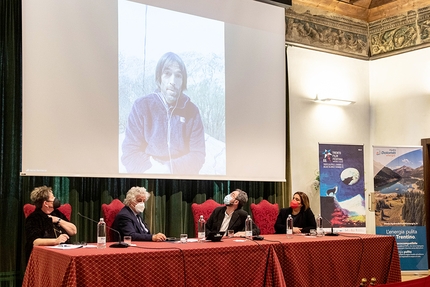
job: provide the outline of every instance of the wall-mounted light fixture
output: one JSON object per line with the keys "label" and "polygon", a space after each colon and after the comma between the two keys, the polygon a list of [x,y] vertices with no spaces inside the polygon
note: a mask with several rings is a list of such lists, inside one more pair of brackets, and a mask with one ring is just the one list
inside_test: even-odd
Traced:
{"label": "wall-mounted light fixture", "polygon": [[320,103],[335,105],[339,105],[344,106],[356,103],[354,101],[338,99],[328,98],[319,98],[317,94],[314,100],[315,102]]}

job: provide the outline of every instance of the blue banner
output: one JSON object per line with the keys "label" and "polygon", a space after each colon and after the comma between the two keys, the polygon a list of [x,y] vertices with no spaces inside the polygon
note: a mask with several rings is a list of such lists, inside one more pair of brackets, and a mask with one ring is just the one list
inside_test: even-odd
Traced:
{"label": "blue banner", "polygon": [[403,271],[416,270],[428,270],[425,218],[426,213],[423,187],[424,183],[423,178],[423,160],[421,147],[373,147],[373,154],[375,213],[376,234],[395,236],[398,247],[401,267]]}
{"label": "blue banner", "polygon": [[364,168],[363,145],[322,144],[319,144],[319,161],[320,183],[320,192],[321,214],[325,221],[324,228],[326,232],[328,227],[332,227],[336,231],[340,231],[362,233],[366,233],[366,214],[364,196]]}
{"label": "blue banner", "polygon": [[395,236],[398,248],[401,268],[401,270],[405,271],[428,270],[428,265],[426,241],[426,227],[422,226],[412,226],[408,227],[394,226],[392,227],[376,227],[377,234]]}

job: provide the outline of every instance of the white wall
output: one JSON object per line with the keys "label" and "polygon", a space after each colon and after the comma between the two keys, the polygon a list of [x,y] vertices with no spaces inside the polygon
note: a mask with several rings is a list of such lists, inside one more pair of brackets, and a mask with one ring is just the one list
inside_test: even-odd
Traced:
{"label": "white wall", "polygon": [[[366,188],[369,181],[373,180],[371,174],[372,164],[370,159],[371,155],[370,134],[369,130],[370,124],[369,91],[369,62],[296,47],[288,47],[287,52],[290,101],[290,132],[292,188],[293,192],[300,190],[311,195],[311,207],[314,213],[319,213],[319,192],[312,192],[311,184],[319,168],[318,164],[318,143],[359,144],[363,144],[365,153],[365,176]],[[323,97],[352,100],[357,103],[345,107],[320,104],[311,101],[318,94]],[[374,227],[370,226],[367,231],[373,232]]]}
{"label": "white wall", "polygon": [[427,48],[370,62],[370,82],[371,116],[371,141],[373,145],[421,146],[421,138],[430,138],[430,48]]}
{"label": "white wall", "polygon": [[[359,60],[295,47],[288,47],[288,60],[290,103],[291,170],[293,191],[301,190],[310,194],[314,213],[319,213],[319,193],[312,193],[311,184],[318,169],[318,143],[365,144],[365,172],[366,206],[367,210],[367,194],[373,191],[373,169],[372,146],[377,145],[408,146],[421,146],[421,138],[430,138],[430,48],[415,51],[372,61]],[[354,105],[341,107],[316,104],[310,100],[317,95],[356,101]],[[367,233],[375,233],[374,213],[367,211]]]}

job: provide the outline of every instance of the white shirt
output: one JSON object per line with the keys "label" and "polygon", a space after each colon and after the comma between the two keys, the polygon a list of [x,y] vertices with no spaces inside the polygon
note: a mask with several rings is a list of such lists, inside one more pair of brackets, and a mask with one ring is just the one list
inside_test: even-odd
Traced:
{"label": "white shirt", "polygon": [[220,228],[220,231],[227,231],[233,212],[229,215],[225,211],[225,216],[223,220],[222,224]]}

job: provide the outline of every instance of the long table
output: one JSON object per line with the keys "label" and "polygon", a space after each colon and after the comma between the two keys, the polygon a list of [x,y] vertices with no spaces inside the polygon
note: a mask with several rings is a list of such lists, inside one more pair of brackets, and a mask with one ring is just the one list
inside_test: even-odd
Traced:
{"label": "long table", "polygon": [[45,247],[34,247],[24,277],[23,286],[172,286],[326,286],[358,286],[362,278],[376,278],[378,283],[401,282],[400,264],[395,238],[390,236],[357,234],[342,234],[337,237],[316,237],[296,235],[291,239],[287,239],[285,235],[265,235],[264,241],[247,241],[240,238],[225,238],[220,242],[189,242],[185,244],[173,242],[133,242],[137,246],[118,249],[109,247],[105,249],[85,248],[62,250]]}

